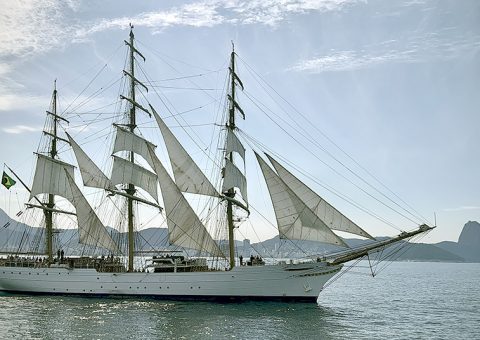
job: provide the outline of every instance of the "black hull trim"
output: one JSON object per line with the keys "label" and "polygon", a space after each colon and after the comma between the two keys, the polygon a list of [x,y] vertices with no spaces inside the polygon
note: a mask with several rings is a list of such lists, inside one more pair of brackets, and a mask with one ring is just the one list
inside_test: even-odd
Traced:
{"label": "black hull trim", "polygon": [[38,296],[63,296],[87,298],[100,298],[123,299],[127,298],[136,299],[152,299],[159,300],[182,301],[201,301],[227,303],[237,303],[253,301],[289,302],[306,303],[304,302],[317,303],[317,297],[294,296],[290,297],[284,296],[213,296],[177,295],[153,295],[131,294],[106,294],[84,293],[57,293],[53,292],[49,293],[39,292],[31,292],[8,290],[0,290],[0,294],[9,295]]}

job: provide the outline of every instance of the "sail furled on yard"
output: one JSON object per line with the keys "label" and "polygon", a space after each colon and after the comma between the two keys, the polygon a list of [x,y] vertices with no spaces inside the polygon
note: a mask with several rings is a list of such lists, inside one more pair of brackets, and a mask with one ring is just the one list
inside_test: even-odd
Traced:
{"label": "sail furled on yard", "polygon": [[148,145],[154,149],[157,147],[150,142],[132,132],[129,131],[119,126],[115,125],[116,127],[116,135],[112,154],[121,151],[130,151],[140,155],[146,160],[149,165],[153,168],[153,163],[150,157],[148,149]]}
{"label": "sail furled on yard", "polygon": [[294,240],[306,240],[315,241],[332,244],[339,246],[348,247],[343,240],[333,233],[324,222],[320,220],[310,208],[300,199],[270,167],[256,152],[255,154],[267,184],[276,217],[280,238],[284,238]]}
{"label": "sail furled on yard", "polygon": [[113,190],[114,187],[110,180],[98,167],[76,142],[68,133],[66,133],[76,158],[80,171],[84,186],[90,187],[99,188],[107,190]]}
{"label": "sail furled on yard", "polygon": [[152,106],[151,110],[161,131],[168,153],[172,168],[176,184],[182,192],[218,197],[219,193],[207,178],[203,172],[193,160],[176,138]]}
{"label": "sail furled on yard", "polygon": [[111,238],[101,221],[100,221],[74,181],[74,167],[67,163],[39,154],[38,156],[37,163],[30,199],[37,194],[53,194],[63,197],[72,203],[76,210],[78,225],[79,241],[83,244],[100,247],[113,251],[117,251],[118,249],[115,243]]}
{"label": "sail furled on yard", "polygon": [[117,253],[119,251],[117,246],[108,232],[85,198],[76,184],[73,178],[69,173],[65,171],[66,177],[70,185],[72,195],[70,199],[69,199],[76,209],[78,227],[79,241],[82,244],[104,248]]}
{"label": "sail furled on yard", "polygon": [[272,157],[267,154],[267,156],[275,169],[278,175],[283,181],[313,212],[331,229],[350,233],[364,237],[374,239],[373,237],[348,218],[331,205],[306,185],[287,170]]}
{"label": "sail furled on yard", "polygon": [[139,165],[136,164],[117,156],[113,155],[114,160],[111,179],[113,185],[124,184],[132,184],[141,188],[150,194],[158,204],[157,181],[157,175]]}
{"label": "sail furled on yard", "polygon": [[66,176],[66,172],[73,177],[74,175],[74,166],[70,164],[60,161],[44,155],[38,154],[35,172],[29,200],[39,194],[52,194],[61,196],[68,199],[72,198],[71,188],[68,180]]}
{"label": "sail furled on yard", "polygon": [[158,176],[166,214],[169,233],[169,243],[175,245],[196,250],[205,251],[214,256],[220,256],[224,257],[224,255],[203,224],[193,210],[179,188],[172,179],[152,149],[149,150],[154,164],[154,169]]}

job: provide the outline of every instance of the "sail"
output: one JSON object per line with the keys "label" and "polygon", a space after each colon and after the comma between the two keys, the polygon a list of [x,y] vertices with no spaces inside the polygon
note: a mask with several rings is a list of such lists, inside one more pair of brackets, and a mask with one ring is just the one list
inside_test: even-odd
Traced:
{"label": "sail", "polygon": [[235,187],[239,189],[242,195],[243,200],[248,204],[247,191],[247,184],[246,179],[242,172],[228,159],[226,159],[226,163],[224,173],[224,179],[222,187],[222,192],[226,192],[230,189]]}
{"label": "sail", "polygon": [[75,155],[80,171],[83,182],[84,185],[88,187],[100,188],[108,190],[113,190],[114,188],[110,180],[98,167],[76,142],[68,133],[66,133]]}
{"label": "sail", "polygon": [[168,151],[170,162],[171,162],[176,184],[182,192],[185,192],[210,196],[217,197],[219,196],[218,192],[179,142],[154,109],[151,107],[154,116],[160,129]]}
{"label": "sail", "polygon": [[72,203],[76,210],[78,224],[79,242],[83,244],[101,247],[113,251],[118,251],[117,247],[105,228],[94,212],[76,184],[74,180],[74,167],[67,163],[45,156],[39,154],[30,198],[38,194],[43,193],[58,195],[63,197]]}
{"label": "sail", "polygon": [[29,200],[38,194],[43,194],[41,193],[58,195],[71,200],[72,195],[70,185],[65,173],[68,173],[73,179],[74,175],[74,166],[70,164],[39,154],[38,154],[35,172]]}
{"label": "sail", "polygon": [[348,247],[343,240],[333,233],[314,213],[282,180],[259,155],[255,153],[267,184],[273,205],[277,221],[280,237],[290,239],[315,241],[327,243],[345,247]]}
{"label": "sail", "polygon": [[179,188],[170,177],[164,167],[159,160],[152,149],[149,150],[154,163],[154,168],[158,176],[165,208],[165,212],[167,217],[167,223],[169,231],[169,243],[183,247],[207,252],[214,256],[220,256],[224,257],[224,255],[203,224],[193,210],[181,192]]}
{"label": "sail", "polygon": [[149,165],[153,168],[153,164],[151,159],[149,153],[147,145],[150,145],[153,149],[157,148],[153,144],[141,137],[132,132],[128,131],[121,127],[116,126],[117,130],[112,154],[121,151],[130,151],[140,155],[146,160]]}
{"label": "sail", "polygon": [[243,145],[238,138],[234,132],[229,129],[227,132],[226,149],[226,153],[228,154],[232,152],[237,152],[245,161],[245,149]]}
{"label": "sail", "polygon": [[108,232],[87,201],[76,184],[72,176],[65,170],[65,176],[70,186],[72,195],[69,199],[76,209],[77,220],[78,226],[79,242],[83,244],[107,249],[113,252],[119,252],[118,248]]}
{"label": "sail", "polygon": [[132,184],[139,187],[143,189],[151,195],[155,200],[158,204],[157,183],[157,176],[153,173],[134,163],[132,163],[122,158],[113,155],[114,160],[111,179],[113,185],[122,184]]}
{"label": "sail", "polygon": [[283,181],[313,212],[331,229],[350,233],[372,239],[374,238],[352,221],[341,213],[292,174],[281,165],[273,158],[267,154],[268,158],[274,167],[279,176]]}

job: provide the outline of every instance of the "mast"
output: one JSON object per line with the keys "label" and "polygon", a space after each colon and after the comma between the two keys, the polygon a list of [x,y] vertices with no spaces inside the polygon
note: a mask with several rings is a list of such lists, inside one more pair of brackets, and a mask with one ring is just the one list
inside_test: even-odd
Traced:
{"label": "mast", "polygon": [[[230,95],[231,97],[229,111],[229,119],[227,125],[227,127],[232,133],[235,128],[235,105],[234,107],[235,99],[235,80],[234,76],[235,68],[235,56],[234,45],[232,41],[231,64],[230,71],[231,87],[231,91]],[[233,210],[233,204],[231,200],[227,200],[227,211],[228,233],[229,244],[230,260],[229,258],[230,266],[230,270],[234,268],[235,264],[234,239],[234,233]],[[226,194],[226,196],[233,199],[235,195],[235,191],[234,188],[230,188]],[[230,153],[229,159],[233,164],[233,153]]]}
{"label": "mast", "polygon": [[[52,194],[48,194],[48,201],[46,205],[47,209],[44,210],[46,226],[46,252],[48,259],[49,263],[53,262],[53,209],[55,205],[55,196]],[[57,124],[58,120],[57,111],[57,100],[56,79],[54,82],[54,89],[52,97],[52,102],[53,130],[51,147],[49,152],[52,159],[55,159],[57,152]]]}
{"label": "mast", "polygon": [[[130,50],[129,57],[130,55],[130,92],[132,104],[131,105],[129,115],[129,124],[128,124],[130,132],[133,132],[136,126],[136,106],[132,103],[135,103],[135,89],[134,46],[134,42],[133,25],[130,24],[129,44]],[[133,273],[134,255],[134,226],[133,205],[133,201],[132,197],[127,197],[128,213],[128,271]],[[124,191],[129,195],[133,197],[136,191],[134,184],[128,184],[128,188]],[[130,151],[129,154],[129,159],[131,163],[134,163],[134,152]]]}

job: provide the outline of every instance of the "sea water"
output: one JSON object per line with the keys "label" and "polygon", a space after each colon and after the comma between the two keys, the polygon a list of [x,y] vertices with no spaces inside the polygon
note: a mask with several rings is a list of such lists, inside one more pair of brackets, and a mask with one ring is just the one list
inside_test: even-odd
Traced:
{"label": "sea water", "polygon": [[252,302],[236,303],[182,302],[135,298],[86,298],[59,296],[34,296],[0,295],[0,338],[49,339],[261,339],[480,339],[480,264],[427,263],[413,262],[394,262],[375,277],[367,276],[368,269],[355,267],[323,290],[317,304]]}

